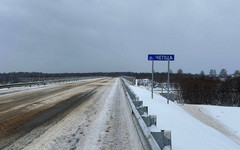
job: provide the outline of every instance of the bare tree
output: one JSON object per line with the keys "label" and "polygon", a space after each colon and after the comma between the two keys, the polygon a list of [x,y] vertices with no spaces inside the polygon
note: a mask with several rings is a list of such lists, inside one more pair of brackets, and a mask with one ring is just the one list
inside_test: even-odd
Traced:
{"label": "bare tree", "polygon": [[205,75],[204,71],[201,71],[200,74],[201,76],[205,76]]}
{"label": "bare tree", "polygon": [[183,70],[181,69],[180,69],[176,72],[179,74],[183,74]]}
{"label": "bare tree", "polygon": [[216,77],[217,75],[216,74],[216,70],[215,69],[211,69],[209,75],[212,77]]}
{"label": "bare tree", "polygon": [[227,78],[227,73],[226,69],[221,69],[220,74],[219,72],[219,77],[222,78]]}
{"label": "bare tree", "polygon": [[240,71],[238,70],[237,69],[234,73],[234,77],[239,77],[240,75]]}

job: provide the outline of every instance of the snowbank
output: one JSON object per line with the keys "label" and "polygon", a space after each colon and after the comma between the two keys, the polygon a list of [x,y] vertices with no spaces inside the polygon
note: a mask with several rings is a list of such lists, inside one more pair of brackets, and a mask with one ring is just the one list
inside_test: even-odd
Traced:
{"label": "snowbank", "polygon": [[164,130],[172,130],[172,149],[175,150],[224,150],[228,149],[235,150],[239,150],[240,146],[221,133],[214,129],[204,124],[190,115],[176,104],[170,101],[170,104],[167,104],[167,100],[163,97],[154,93],[154,99],[151,99],[151,92],[145,89],[134,86],[129,86],[139,97],[139,99],[143,101],[143,105],[148,106],[149,115],[157,115],[157,126],[159,131],[163,129]]}
{"label": "snowbank", "polygon": [[240,116],[239,118],[240,111],[240,107],[231,107],[215,106],[203,105],[199,105],[199,107],[204,108],[200,110],[203,111],[208,114],[212,117],[219,121],[219,122],[225,126],[231,131],[234,133],[240,138]]}

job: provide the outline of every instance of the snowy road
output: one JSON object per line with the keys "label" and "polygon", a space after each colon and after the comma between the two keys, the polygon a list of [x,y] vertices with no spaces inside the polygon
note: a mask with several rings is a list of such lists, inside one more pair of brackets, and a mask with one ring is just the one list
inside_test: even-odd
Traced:
{"label": "snowy road", "polygon": [[125,95],[121,86],[120,80],[110,78],[108,79],[100,79],[64,85],[38,90],[15,93],[0,96],[0,147],[7,145],[3,148],[8,149],[12,148],[15,149],[138,149],[142,150],[142,146],[132,121],[131,113],[128,109]]}

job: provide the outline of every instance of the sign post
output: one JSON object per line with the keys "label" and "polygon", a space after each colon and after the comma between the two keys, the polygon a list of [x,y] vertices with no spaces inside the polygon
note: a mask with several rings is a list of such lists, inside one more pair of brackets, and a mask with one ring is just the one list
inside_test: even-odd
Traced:
{"label": "sign post", "polygon": [[168,91],[167,98],[167,102],[169,105],[169,82],[170,76],[169,78],[170,65],[170,61],[174,61],[174,55],[170,54],[172,55],[166,54],[149,54],[148,56],[148,60],[151,61],[152,61],[152,83],[151,96],[153,99],[153,92],[154,76],[154,61],[168,61],[168,76],[167,85]]}
{"label": "sign post", "polygon": [[152,83],[151,96],[152,100],[153,98],[153,88],[154,84],[153,86],[154,82],[154,61],[152,61]]}
{"label": "sign post", "polygon": [[167,100],[167,104],[169,104],[169,75],[170,65],[170,61],[168,59],[168,82],[167,80],[168,89]]}

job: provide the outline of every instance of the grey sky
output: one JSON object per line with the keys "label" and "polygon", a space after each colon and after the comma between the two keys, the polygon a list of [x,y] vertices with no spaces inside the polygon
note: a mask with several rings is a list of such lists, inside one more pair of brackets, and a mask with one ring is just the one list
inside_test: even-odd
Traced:
{"label": "grey sky", "polygon": [[[175,54],[175,61],[170,65],[175,73],[181,67],[184,72],[199,73],[202,69],[208,74],[210,69],[216,69],[218,73],[222,68],[226,68],[229,73],[233,73],[236,69],[240,69],[239,65],[240,47],[240,0],[127,0],[22,0],[0,0],[0,72],[25,71],[56,72],[81,72],[114,71],[124,71],[151,72],[151,62],[147,62],[147,55],[152,53],[157,54],[164,54],[166,53]],[[167,67],[166,62],[156,62],[156,71],[166,71]]]}

